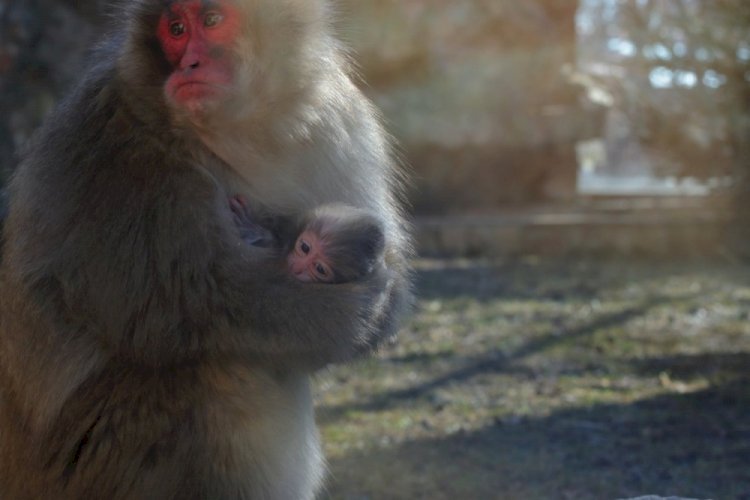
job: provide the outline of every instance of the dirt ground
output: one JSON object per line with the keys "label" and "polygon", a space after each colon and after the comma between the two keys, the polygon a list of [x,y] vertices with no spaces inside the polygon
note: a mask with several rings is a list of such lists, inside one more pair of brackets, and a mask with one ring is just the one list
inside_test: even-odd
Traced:
{"label": "dirt ground", "polygon": [[376,358],[326,372],[317,379],[317,411],[331,474],[323,499],[611,499],[651,494],[720,499],[750,499],[750,267],[733,261],[679,262],[538,260],[531,258],[514,262],[421,260],[417,264],[418,308],[395,343],[386,347]]}

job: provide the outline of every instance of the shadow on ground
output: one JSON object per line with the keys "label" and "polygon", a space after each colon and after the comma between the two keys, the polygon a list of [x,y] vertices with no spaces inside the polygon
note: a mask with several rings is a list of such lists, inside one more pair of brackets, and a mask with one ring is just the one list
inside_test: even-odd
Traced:
{"label": "shadow on ground", "polygon": [[638,261],[618,259],[607,260],[557,259],[542,259],[528,258],[524,260],[491,261],[452,261],[418,267],[415,278],[420,300],[434,300],[466,296],[481,300],[504,298],[526,298],[554,300],[594,299],[602,290],[630,286],[636,283],[667,279],[689,274],[698,277],[721,273],[722,279],[728,283],[746,284],[750,278],[747,268],[737,274],[736,266],[729,263],[717,265],[715,261],[696,259],[692,261],[648,260]]}
{"label": "shadow on ground", "polygon": [[[562,334],[555,332],[543,334],[527,340],[509,352],[498,350],[471,357],[462,357],[451,351],[445,351],[435,354],[411,354],[407,356],[390,356],[382,362],[390,364],[433,365],[438,361],[444,361],[452,367],[448,370],[421,383],[405,388],[375,395],[359,402],[342,405],[330,405],[320,408],[318,420],[323,423],[328,423],[353,410],[367,412],[380,411],[395,407],[402,403],[424,397],[444,386],[470,382],[473,378],[485,375],[507,374],[511,376],[533,378],[536,372],[520,363],[526,358],[541,353],[560,344],[582,341],[596,332],[611,327],[620,327],[632,319],[644,316],[650,310],[667,302],[664,298],[653,298],[648,302],[616,312],[595,316],[588,322],[573,328],[569,328]],[[663,365],[657,374],[668,369],[670,359],[644,361],[644,368],[649,367],[652,371]],[[598,369],[595,365],[590,364],[587,369]],[[702,367],[709,366],[705,362]]]}
{"label": "shadow on ground", "polygon": [[545,261],[530,260],[519,262],[443,262],[418,267],[419,309],[398,342],[377,360],[336,371],[318,406],[318,421],[336,452],[330,462],[331,476],[324,499],[610,499],[653,494],[701,498],[750,500],[750,268],[732,263]]}
{"label": "shadow on ground", "polygon": [[[750,500],[750,378],[746,377],[695,393],[661,396],[627,405],[597,405],[589,408],[561,411],[544,418],[498,421],[493,425],[472,433],[459,432],[441,439],[407,442],[391,448],[348,456],[345,460],[331,462],[331,479],[328,493],[332,498],[447,499],[532,499],[537,498],[610,499],[654,493],[699,498]],[[719,364],[728,362],[746,374],[750,355],[726,358],[722,356],[680,360],[684,366],[698,361]]]}

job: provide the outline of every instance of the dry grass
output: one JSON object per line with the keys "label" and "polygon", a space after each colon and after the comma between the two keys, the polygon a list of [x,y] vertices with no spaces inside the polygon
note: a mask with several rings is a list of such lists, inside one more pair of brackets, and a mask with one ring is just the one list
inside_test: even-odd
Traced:
{"label": "dry grass", "polygon": [[395,344],[383,350],[378,358],[330,371],[318,378],[318,413],[331,471],[326,497],[340,499],[533,499],[537,498],[606,499],[653,493],[701,498],[750,500],[750,268],[739,264],[708,262],[704,263],[543,261],[529,259],[519,262],[457,261],[422,261],[418,262],[419,308]]}

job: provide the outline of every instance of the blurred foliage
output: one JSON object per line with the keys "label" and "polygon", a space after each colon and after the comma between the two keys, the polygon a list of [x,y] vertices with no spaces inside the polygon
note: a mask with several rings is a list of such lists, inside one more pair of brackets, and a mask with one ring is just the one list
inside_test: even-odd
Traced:
{"label": "blurred foliage", "polygon": [[578,16],[578,63],[581,71],[593,77],[593,82],[607,92],[612,101],[607,104],[625,114],[633,139],[645,148],[657,175],[693,176],[701,178],[731,174],[742,161],[741,149],[746,141],[750,116],[748,101],[750,85],[750,5],[744,0],[711,1],[681,0],[643,0],[636,2],[618,2],[611,0],[582,0]]}
{"label": "blurred foliage", "polygon": [[0,5],[0,181],[15,163],[18,151],[64,91],[72,85],[80,74],[86,47],[90,44],[93,32],[91,24],[97,13],[97,1],[21,0],[4,0]]}

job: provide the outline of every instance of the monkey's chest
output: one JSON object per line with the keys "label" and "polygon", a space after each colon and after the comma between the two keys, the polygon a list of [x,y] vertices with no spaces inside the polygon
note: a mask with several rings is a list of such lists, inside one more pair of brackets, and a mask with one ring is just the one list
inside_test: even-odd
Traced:
{"label": "monkey's chest", "polygon": [[318,434],[314,420],[312,401],[308,377],[301,375],[276,376],[262,370],[238,366],[213,373],[214,393],[213,400],[206,401],[206,441],[207,461],[214,465],[214,474],[228,485],[232,484],[250,498],[265,498],[300,499],[311,498],[322,477],[323,467]]}
{"label": "monkey's chest", "polygon": [[369,198],[377,199],[379,187],[377,183],[368,182],[366,176],[355,176],[356,169],[339,165],[333,160],[302,152],[271,158],[258,159],[255,163],[241,167],[228,167],[226,178],[227,190],[231,193],[244,195],[252,205],[266,208],[274,213],[298,214],[328,203],[341,203],[362,208],[370,208]]}
{"label": "monkey's chest", "polygon": [[125,487],[136,498],[260,498],[301,499],[312,498],[322,476],[322,460],[307,376],[278,376],[239,364],[223,363],[168,374],[142,375],[105,370],[91,385],[69,401],[45,442],[57,444],[40,451],[46,468],[35,472],[52,489],[68,493],[75,498],[115,497]]}

